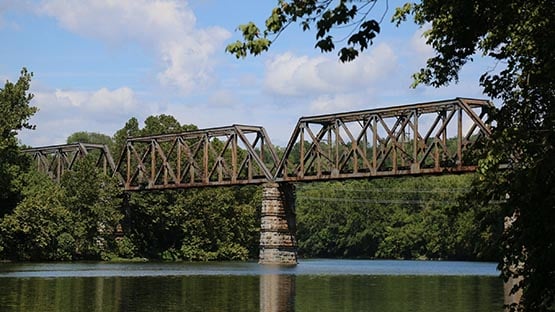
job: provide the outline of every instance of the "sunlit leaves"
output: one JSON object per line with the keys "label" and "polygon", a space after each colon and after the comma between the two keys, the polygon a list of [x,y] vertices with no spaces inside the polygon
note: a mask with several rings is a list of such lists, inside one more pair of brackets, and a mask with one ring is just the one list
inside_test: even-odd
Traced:
{"label": "sunlit leaves", "polygon": [[[271,43],[271,41],[265,37],[261,37],[260,30],[254,23],[250,22],[250,23],[238,26],[238,28],[241,32],[245,40],[244,42],[240,41],[239,40],[235,42],[230,44],[226,47],[226,51],[234,55],[238,58],[243,58],[247,56],[247,54],[257,55],[268,49]],[[275,22],[273,17],[270,23],[270,27],[277,27],[273,25],[279,22],[279,17]]]}
{"label": "sunlit leaves", "polygon": [[[238,30],[242,33],[243,40],[238,40],[226,46],[226,51],[234,55],[238,58],[243,58],[249,55],[257,55],[267,50],[273,41],[291,24],[298,23],[303,31],[315,30],[315,47],[325,54],[339,48],[339,59],[343,62],[354,60],[363,50],[367,49],[379,31],[379,21],[368,17],[375,0],[362,1],[360,6],[349,3],[356,1],[333,1],[329,0],[321,1],[282,1],[272,10],[265,23],[265,28],[262,32],[253,22],[239,26]],[[336,40],[335,29],[343,27],[353,30],[345,39]]]}
{"label": "sunlit leaves", "polygon": [[[276,33],[277,32],[284,27],[284,23],[286,22],[286,17],[284,13],[281,8],[282,7],[277,7],[275,8],[274,8],[270,17],[265,22],[267,29],[268,32]],[[245,39],[250,40],[249,37],[245,37]],[[239,26],[239,29],[241,29],[241,26]],[[255,29],[256,32],[259,29]],[[244,32],[243,30],[243,34],[245,34]]]}
{"label": "sunlit leaves", "polygon": [[[414,12],[417,5],[413,3],[408,2],[399,7],[395,8],[395,12],[392,17],[391,21],[395,23],[398,27],[402,22],[405,22],[408,16]],[[422,25],[422,21],[420,21],[415,18],[418,22]]]}

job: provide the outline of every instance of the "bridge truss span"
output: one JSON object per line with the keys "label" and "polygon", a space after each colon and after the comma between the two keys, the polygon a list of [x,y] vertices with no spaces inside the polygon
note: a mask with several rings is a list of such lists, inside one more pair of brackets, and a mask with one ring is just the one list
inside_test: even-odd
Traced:
{"label": "bridge truss span", "polygon": [[264,128],[256,126],[238,125],[206,129],[173,134],[128,138],[125,148],[116,168],[117,173],[124,182],[124,190],[184,188],[207,186],[236,185],[245,184],[258,184],[272,180],[274,171],[279,161],[275,150]]}
{"label": "bridge truss span", "polygon": [[456,173],[476,170],[476,160],[469,158],[469,148],[492,133],[488,123],[488,111],[494,106],[490,101],[464,98],[450,100],[352,112],[300,118],[274,175],[274,181],[303,181],[409,175],[432,174],[447,172]]}
{"label": "bridge truss span", "polygon": [[74,144],[56,145],[26,149],[22,151],[28,154],[32,157],[38,171],[48,174],[54,180],[59,182],[64,172],[72,170],[78,161],[86,157],[94,157],[96,166],[101,168],[105,175],[112,175],[115,171],[115,164],[113,159],[107,146],[102,144],[78,143],[72,143]]}
{"label": "bridge truss span", "polygon": [[286,147],[278,154],[264,128],[259,126],[237,125],[176,133],[128,138],[118,162],[114,162],[106,145],[80,143],[32,148],[24,151],[33,157],[39,170],[49,173],[58,182],[64,172],[72,169],[76,162],[88,155],[95,157],[97,166],[102,168],[106,174],[118,176],[125,191],[130,191],[231,185],[258,184],[269,182],[295,182],[337,179],[368,178],[374,177],[469,172],[476,170],[477,161],[472,152],[472,147],[491,136],[488,113],[494,105],[486,100],[463,98],[448,100],[300,118]]}

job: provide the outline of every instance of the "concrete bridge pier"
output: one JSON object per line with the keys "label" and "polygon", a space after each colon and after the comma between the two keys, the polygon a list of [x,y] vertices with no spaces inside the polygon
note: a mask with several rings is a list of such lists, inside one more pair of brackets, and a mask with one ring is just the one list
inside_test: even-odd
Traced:
{"label": "concrete bridge pier", "polygon": [[270,182],[263,185],[263,191],[261,217],[261,227],[259,264],[272,264],[293,265],[297,265],[297,244],[295,236],[296,231],[295,202],[295,193],[294,186],[289,183],[278,183]]}

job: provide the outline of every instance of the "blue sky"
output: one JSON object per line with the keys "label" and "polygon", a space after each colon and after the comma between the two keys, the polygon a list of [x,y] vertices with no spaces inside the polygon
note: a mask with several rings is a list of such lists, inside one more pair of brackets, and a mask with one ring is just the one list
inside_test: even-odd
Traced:
{"label": "blue sky", "polygon": [[389,1],[389,10],[385,9],[383,0],[374,10],[377,17],[386,14],[381,31],[371,48],[352,64],[341,64],[336,53],[322,54],[314,48],[314,33],[303,33],[296,24],[286,30],[265,55],[238,60],[224,51],[226,45],[238,39],[237,25],[251,21],[261,24],[277,1],[156,0],[0,0],[0,80],[16,80],[22,67],[26,67],[34,73],[31,90],[36,95],[33,104],[40,110],[30,121],[38,126],[35,131],[23,131],[19,136],[22,143],[33,146],[63,144],[69,135],[77,131],[99,132],[112,136],[130,117],[137,117],[141,123],[148,115],[170,114],[184,124],[195,124],[201,128],[239,124],[264,125],[275,145],[285,145],[299,117],[326,113],[347,111],[461,97],[484,98],[477,82],[480,75],[493,65],[481,59],[464,68],[458,84],[439,89],[428,87],[409,88],[412,74],[418,70],[433,53],[421,37],[422,30],[409,22],[397,28],[389,22],[394,7],[401,5],[403,1]]}

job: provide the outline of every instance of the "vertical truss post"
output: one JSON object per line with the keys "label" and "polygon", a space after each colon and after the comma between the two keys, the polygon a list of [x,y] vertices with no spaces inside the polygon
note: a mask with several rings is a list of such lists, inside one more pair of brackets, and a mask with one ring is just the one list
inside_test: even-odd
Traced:
{"label": "vertical truss post", "polygon": [[414,173],[419,173],[420,171],[420,162],[418,158],[419,151],[420,147],[420,143],[419,138],[420,138],[419,131],[419,127],[418,123],[419,119],[418,113],[418,109],[415,108],[413,111],[413,162],[411,166],[411,172]]}

